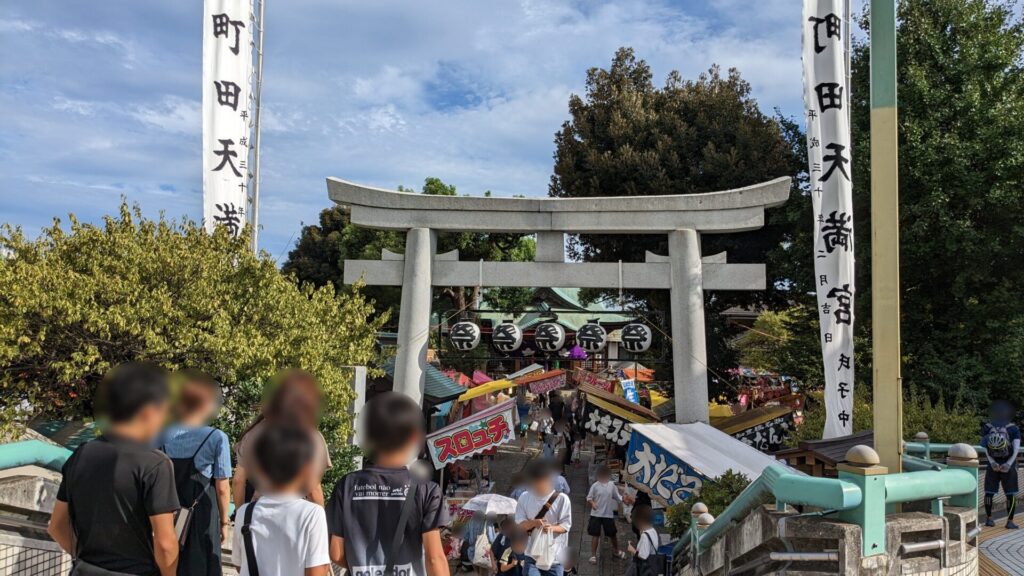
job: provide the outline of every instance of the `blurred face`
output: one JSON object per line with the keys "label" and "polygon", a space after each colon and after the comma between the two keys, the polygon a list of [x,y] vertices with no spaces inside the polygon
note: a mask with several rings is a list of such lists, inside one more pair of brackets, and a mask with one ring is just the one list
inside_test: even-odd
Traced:
{"label": "blurred face", "polygon": [[187,404],[186,408],[189,416],[193,419],[208,422],[214,417],[217,406],[217,395],[215,390],[209,386],[196,382],[186,382],[183,387],[182,393],[182,397],[187,399]]}
{"label": "blurred face", "polygon": [[139,428],[142,434],[151,440],[157,436],[162,429],[167,419],[169,404],[165,401],[162,402],[147,404],[134,416],[134,422]]}
{"label": "blurred face", "polygon": [[528,542],[524,540],[518,540],[520,541],[513,542],[511,546],[512,550],[517,554],[521,554],[525,553],[526,547]]}
{"label": "blurred face", "polygon": [[537,495],[544,495],[550,493],[553,488],[550,477],[544,477],[542,478],[531,480],[531,490]]}

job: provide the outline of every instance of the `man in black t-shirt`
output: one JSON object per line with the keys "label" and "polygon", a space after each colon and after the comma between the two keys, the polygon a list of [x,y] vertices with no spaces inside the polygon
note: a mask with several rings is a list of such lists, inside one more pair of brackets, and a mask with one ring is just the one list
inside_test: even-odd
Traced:
{"label": "man in black t-shirt", "polygon": [[[418,405],[410,397],[387,391],[368,403],[362,415],[364,422],[363,440],[370,450],[375,465],[346,475],[338,481],[326,506],[328,529],[331,535],[330,554],[333,562],[348,569],[351,576],[377,576],[385,571],[390,559],[396,576],[449,576],[448,563],[442,546],[439,529],[448,523],[448,515],[443,503],[441,490],[436,483],[415,478],[406,466],[420,450],[423,440],[423,417]],[[397,549],[391,550],[406,498],[415,497]]]}
{"label": "man in black t-shirt", "polygon": [[128,363],[113,369],[101,385],[97,395],[97,404],[110,423],[102,436],[79,447],[65,464],[48,532],[63,549],[78,558],[72,574],[86,571],[89,565],[120,574],[170,576],[175,575],[179,548],[172,515],[179,507],[172,463],[165,455],[149,446],[165,421],[168,395],[166,372],[156,366],[140,363]]}

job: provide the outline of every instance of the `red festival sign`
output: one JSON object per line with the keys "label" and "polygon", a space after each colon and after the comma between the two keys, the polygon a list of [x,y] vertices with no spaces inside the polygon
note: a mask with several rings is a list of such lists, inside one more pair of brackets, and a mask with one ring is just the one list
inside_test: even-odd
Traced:
{"label": "red festival sign", "polygon": [[435,467],[439,469],[451,462],[467,458],[510,441],[514,436],[513,432],[515,425],[515,400],[513,399],[466,418],[435,432],[427,437],[427,445]]}

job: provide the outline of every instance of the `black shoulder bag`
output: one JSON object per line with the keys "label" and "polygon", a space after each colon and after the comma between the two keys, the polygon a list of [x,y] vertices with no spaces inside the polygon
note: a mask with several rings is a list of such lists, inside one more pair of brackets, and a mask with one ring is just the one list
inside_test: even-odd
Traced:
{"label": "black shoulder bag", "polygon": [[404,499],[397,526],[392,538],[389,548],[385,552],[386,566],[383,576],[393,576],[395,570],[396,556],[404,541],[407,527],[416,497],[418,485],[417,480],[410,474],[410,486]]}
{"label": "black shoulder bag", "polygon": [[240,530],[243,536],[244,547],[246,556],[246,562],[249,576],[259,576],[259,571],[254,548],[253,536],[251,529],[253,514],[257,501],[253,500],[248,503],[245,510],[243,524]]}
{"label": "black shoulder bag", "polygon": [[651,551],[646,559],[640,559],[638,555],[634,555],[634,561],[636,568],[635,572],[637,576],[666,576],[668,573],[667,560],[666,556],[657,552],[657,545],[649,533],[645,532],[641,536],[647,538],[651,545]]}

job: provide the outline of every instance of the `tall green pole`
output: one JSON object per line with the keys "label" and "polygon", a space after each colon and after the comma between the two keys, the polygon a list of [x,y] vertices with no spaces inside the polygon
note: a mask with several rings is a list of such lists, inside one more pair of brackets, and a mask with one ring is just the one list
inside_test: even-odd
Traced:
{"label": "tall green pole", "polygon": [[870,141],[871,180],[872,288],[873,409],[875,447],[882,464],[892,473],[901,472],[902,432],[902,388],[900,366],[899,224],[898,179],[898,139],[896,73],[896,0],[870,0],[870,90],[871,94]]}

